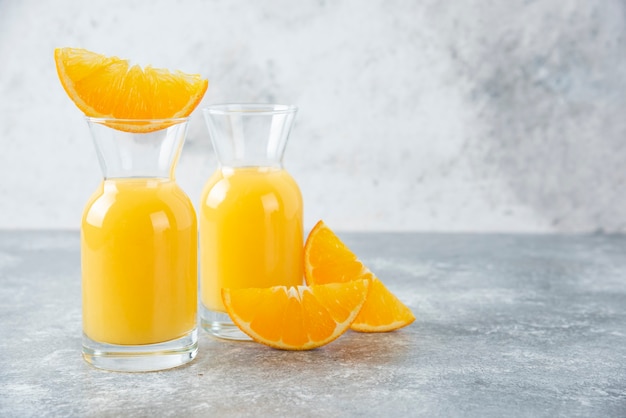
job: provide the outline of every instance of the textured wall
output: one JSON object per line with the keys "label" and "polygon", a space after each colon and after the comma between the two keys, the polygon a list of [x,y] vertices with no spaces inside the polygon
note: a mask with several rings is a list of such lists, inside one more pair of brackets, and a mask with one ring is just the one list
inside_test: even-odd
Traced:
{"label": "textured wall", "polygon": [[[203,104],[239,101],[280,102],[298,104],[300,111],[286,155],[286,165],[300,184],[304,195],[307,227],[321,217],[334,229],[470,231],[626,231],[625,161],[626,119],[626,5],[619,0],[473,1],[264,1],[71,1],[0,0],[0,228],[77,228],[84,203],[101,178],[85,121],[58,84],[52,54],[55,46],[75,46],[132,59],[138,63],[202,73],[211,80]],[[197,204],[203,182],[217,164],[200,114],[193,114],[189,135],[178,170],[178,180]]]}

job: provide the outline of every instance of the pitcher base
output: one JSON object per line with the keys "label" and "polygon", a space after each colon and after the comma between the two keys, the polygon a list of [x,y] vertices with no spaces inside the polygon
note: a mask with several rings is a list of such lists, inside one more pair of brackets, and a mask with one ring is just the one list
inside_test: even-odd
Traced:
{"label": "pitcher base", "polygon": [[133,372],[143,372],[163,370],[180,366],[193,360],[196,356],[198,348],[197,330],[195,327],[192,331],[177,339],[161,343],[142,345],[119,345],[96,342],[83,334],[83,347],[82,352],[84,360],[96,368],[112,371]]}
{"label": "pitcher base", "polygon": [[224,339],[243,341],[253,341],[250,337],[239,329],[236,324],[233,323],[228,314],[210,310],[203,306],[201,308],[201,325],[203,329],[213,336]]}

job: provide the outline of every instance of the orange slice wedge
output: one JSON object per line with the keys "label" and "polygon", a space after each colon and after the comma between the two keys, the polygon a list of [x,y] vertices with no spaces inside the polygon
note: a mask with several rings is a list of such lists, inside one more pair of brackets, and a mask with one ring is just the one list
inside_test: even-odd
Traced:
{"label": "orange slice wedge", "polygon": [[277,349],[290,350],[308,350],[320,347],[334,341],[347,330],[360,311],[367,297],[369,286],[369,280],[357,280],[351,282],[295,287],[277,286],[268,288],[222,289],[222,299],[229,315],[235,324],[255,341]]}
{"label": "orange slice wedge", "polygon": [[304,251],[305,277],[307,285],[316,285],[337,282],[346,282],[361,279],[371,281],[371,288],[365,304],[350,327],[354,330],[361,332],[385,332],[395,330],[408,325],[414,321],[415,317],[409,308],[405,305],[391,292],[385,286],[356,256],[323,221],[319,221],[310,232],[306,242]]}
{"label": "orange slice wedge", "polygon": [[[208,81],[197,74],[188,74],[178,71],[171,72],[165,69],[153,68],[149,66],[142,68],[137,65],[130,65],[128,60],[101,55],[84,49],[74,48],[56,48],[54,54],[58,77],[68,96],[86,116],[111,119],[109,125],[118,129],[134,132],[149,132],[169,126],[164,123],[146,123],[145,120],[158,120],[188,117],[199,104],[208,87]],[[141,120],[145,122],[113,122],[112,120]]]}

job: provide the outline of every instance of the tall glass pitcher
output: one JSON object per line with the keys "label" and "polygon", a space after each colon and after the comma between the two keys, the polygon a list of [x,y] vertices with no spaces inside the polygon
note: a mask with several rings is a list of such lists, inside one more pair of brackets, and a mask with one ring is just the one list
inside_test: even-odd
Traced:
{"label": "tall glass pitcher", "polygon": [[297,108],[289,105],[257,104],[226,104],[211,106],[202,110],[219,163],[218,167],[206,184],[199,207],[201,286],[201,322],[204,329],[216,336],[229,339],[250,339],[232,323],[226,312],[221,297],[221,288],[269,287],[276,285],[296,286],[303,284],[303,228],[302,224],[303,206],[299,187],[283,166],[283,156]]}
{"label": "tall glass pitcher", "polygon": [[[186,136],[187,118],[150,121],[87,118],[104,178],[84,210],[81,231],[81,254],[83,309],[83,357],[95,367],[111,370],[142,371],[165,369],[183,364],[193,359],[197,351],[197,228],[196,215],[190,200],[175,182],[174,171]],[[128,131],[149,131],[155,127],[159,129],[145,133]]]}

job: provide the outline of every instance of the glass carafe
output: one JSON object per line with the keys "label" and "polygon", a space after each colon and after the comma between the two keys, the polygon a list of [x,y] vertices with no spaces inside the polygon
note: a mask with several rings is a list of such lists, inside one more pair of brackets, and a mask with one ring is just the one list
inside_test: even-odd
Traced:
{"label": "glass carafe", "polygon": [[217,169],[206,183],[198,210],[200,230],[201,306],[201,324],[206,331],[221,338],[245,340],[250,339],[234,325],[227,314],[221,298],[221,288],[268,287],[278,285],[296,286],[303,284],[303,228],[302,224],[303,210],[302,197],[298,185],[283,166],[283,155],[297,110],[296,106],[267,104],[222,104],[202,109],[219,165]]}
{"label": "glass carafe", "polygon": [[[104,180],[88,202],[83,214],[81,230],[81,250],[83,317],[83,355],[86,361],[99,368],[122,371],[146,371],[170,368],[186,363],[195,357],[197,350],[197,221],[192,202],[175,181],[174,172],[186,136],[187,118],[150,121],[87,118]],[[162,128],[143,133],[130,131],[143,131],[155,126]]]}

